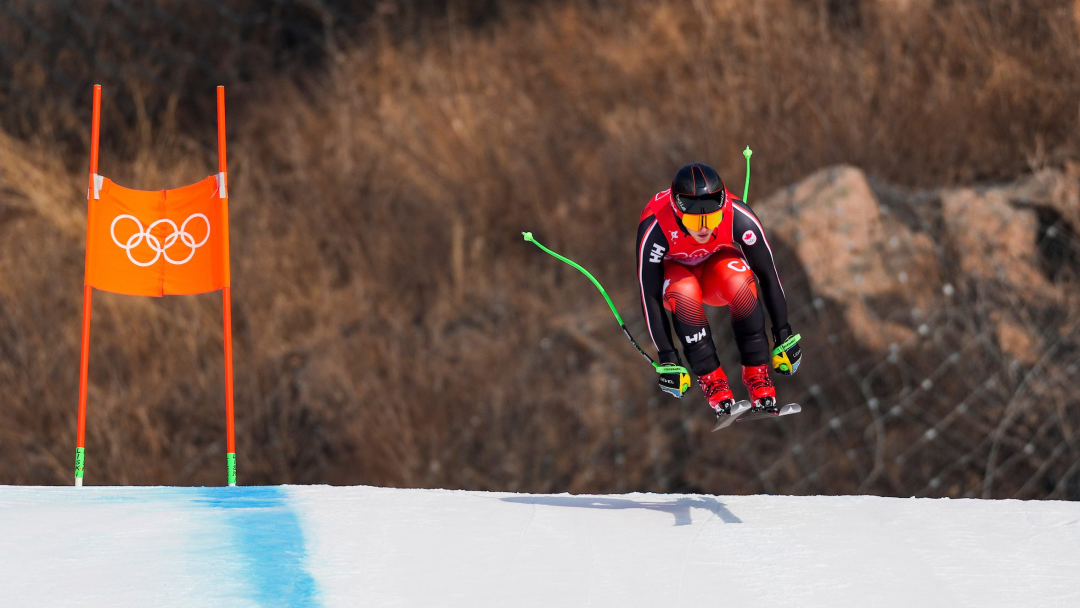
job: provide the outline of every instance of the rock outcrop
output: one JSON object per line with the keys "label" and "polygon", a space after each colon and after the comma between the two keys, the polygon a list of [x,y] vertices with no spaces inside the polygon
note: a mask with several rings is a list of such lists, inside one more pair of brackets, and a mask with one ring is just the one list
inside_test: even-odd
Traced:
{"label": "rock outcrop", "polygon": [[793,248],[806,273],[814,295],[830,299],[844,307],[847,325],[860,342],[877,351],[894,342],[903,342],[914,335],[911,328],[881,316],[872,303],[878,301],[902,301],[925,310],[930,307],[941,290],[942,280],[937,268],[933,243],[928,235],[911,231],[897,219],[884,212],[862,171],[853,167],[841,166],[819,171],[795,185],[775,194],[755,207],[771,234]]}
{"label": "rock outcrop", "polygon": [[[871,184],[863,172],[847,165],[824,169],[754,205],[773,237],[789,246],[805,271],[811,292],[840,306],[853,336],[866,348],[877,351],[913,338],[918,330],[918,319],[941,306],[961,284],[971,286],[1002,304],[989,315],[1000,350],[1026,365],[1036,361],[1041,341],[1040,332],[1029,323],[1030,310],[1068,306],[1066,287],[1055,279],[1046,259],[1045,240],[1063,232],[1080,233],[1080,166],[1069,165],[1064,171],[1045,171],[1014,183],[991,187],[912,192]],[[907,309],[914,314],[896,314]]]}

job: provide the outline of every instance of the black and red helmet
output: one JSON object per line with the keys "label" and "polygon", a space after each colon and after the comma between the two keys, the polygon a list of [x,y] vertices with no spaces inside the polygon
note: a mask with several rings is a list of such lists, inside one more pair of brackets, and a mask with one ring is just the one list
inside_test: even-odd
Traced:
{"label": "black and red helmet", "polygon": [[678,211],[682,213],[697,214],[708,214],[721,210],[725,202],[726,192],[725,185],[715,170],[707,165],[700,163],[691,163],[679,169],[674,178],[671,187],[672,197]]}

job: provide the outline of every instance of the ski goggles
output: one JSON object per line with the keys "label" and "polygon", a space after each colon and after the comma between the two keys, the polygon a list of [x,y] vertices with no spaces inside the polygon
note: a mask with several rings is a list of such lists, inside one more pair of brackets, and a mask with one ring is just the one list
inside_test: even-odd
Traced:
{"label": "ski goggles", "polygon": [[681,213],[681,220],[683,224],[688,230],[695,231],[705,229],[714,230],[720,225],[723,219],[723,208],[712,213],[700,214]]}

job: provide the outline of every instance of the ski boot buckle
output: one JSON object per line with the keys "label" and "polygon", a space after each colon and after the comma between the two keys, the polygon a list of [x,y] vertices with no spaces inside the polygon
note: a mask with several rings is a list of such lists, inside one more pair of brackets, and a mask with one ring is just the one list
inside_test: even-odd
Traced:
{"label": "ski boot buckle", "polygon": [[732,398],[721,402],[714,409],[718,418],[723,416],[727,416],[731,414],[731,409],[735,402]]}

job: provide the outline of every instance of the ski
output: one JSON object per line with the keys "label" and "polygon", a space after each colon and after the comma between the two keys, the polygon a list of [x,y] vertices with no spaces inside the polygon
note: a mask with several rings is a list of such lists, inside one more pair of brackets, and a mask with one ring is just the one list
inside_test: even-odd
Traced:
{"label": "ski", "polygon": [[716,426],[711,430],[716,431],[725,428],[738,419],[738,417],[748,412],[752,409],[751,403],[747,400],[741,400],[731,406],[731,413],[726,415],[718,415]]}
{"label": "ski", "polygon": [[772,417],[773,418],[785,416],[801,412],[801,405],[797,403],[792,403],[784,405],[774,412],[763,409],[754,409],[750,406],[749,402],[744,400],[739,402],[732,408],[734,414],[719,417],[717,424],[712,431],[715,431],[725,428],[736,421],[742,422],[746,421]]}
{"label": "ski", "polygon": [[739,419],[739,421],[744,421],[772,417],[780,417],[801,412],[801,405],[796,403],[791,403],[780,407],[778,411],[774,412],[762,409],[754,410]]}

